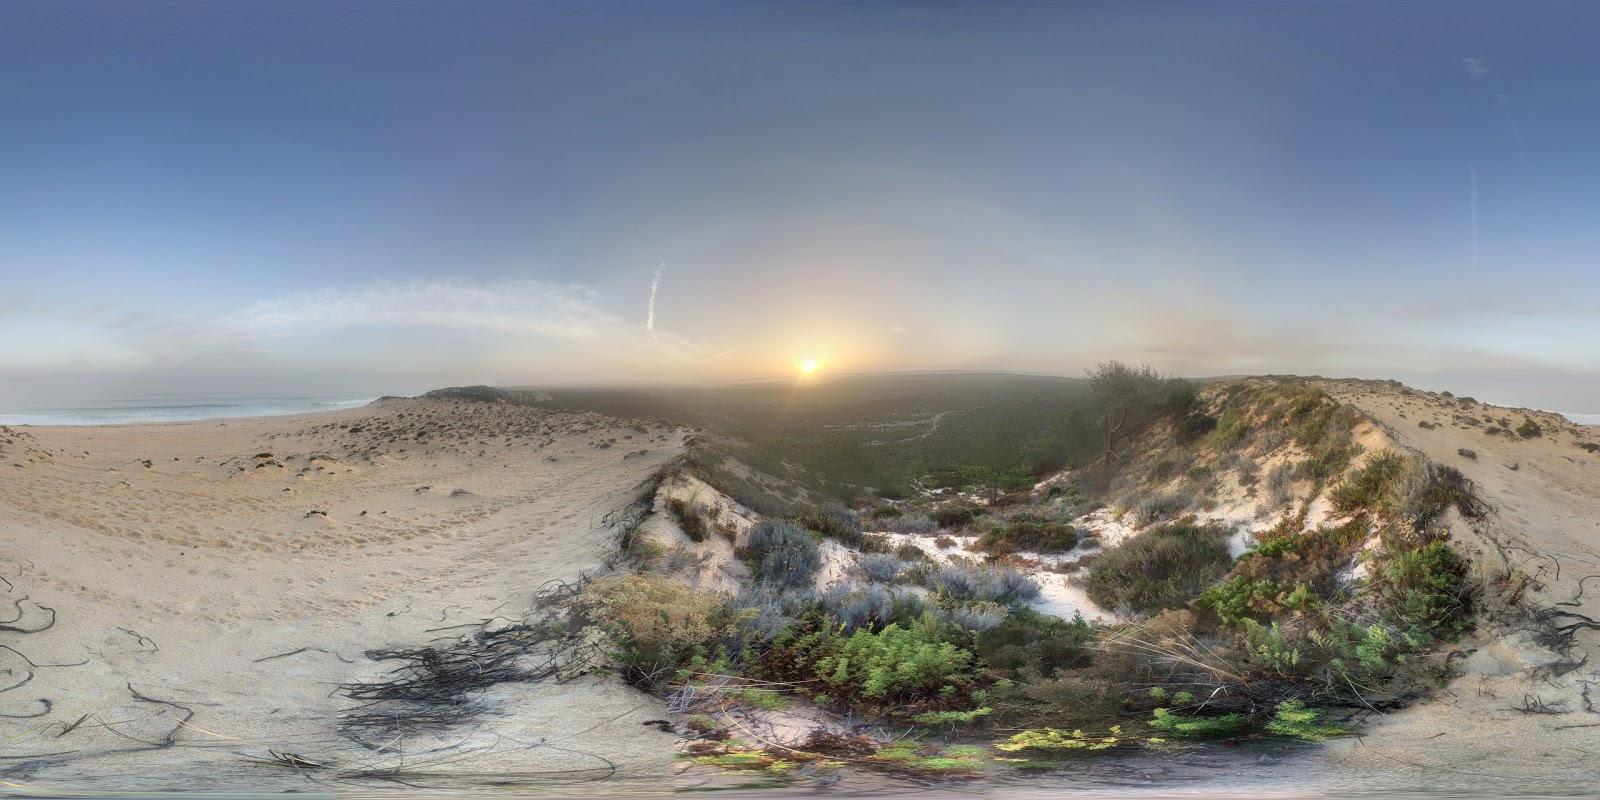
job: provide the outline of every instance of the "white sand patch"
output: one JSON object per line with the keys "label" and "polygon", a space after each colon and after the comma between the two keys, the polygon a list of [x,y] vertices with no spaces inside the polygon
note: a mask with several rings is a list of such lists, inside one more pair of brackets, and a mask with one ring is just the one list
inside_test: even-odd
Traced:
{"label": "white sand patch", "polygon": [[[658,779],[671,773],[671,736],[641,734],[640,722],[663,715],[659,702],[611,678],[588,676],[564,683],[502,685],[482,696],[492,712],[457,730],[409,739],[377,753],[339,735],[339,714],[354,703],[332,691],[340,683],[381,678],[390,667],[363,656],[368,648],[413,647],[519,617],[546,580],[573,580],[611,551],[617,532],[607,513],[632,501],[642,483],[681,451],[683,432],[655,425],[644,430],[594,414],[427,400],[391,400],[356,410],[295,417],[134,426],[32,429],[26,443],[39,451],[26,461],[0,438],[10,462],[0,489],[0,578],[0,619],[24,595],[29,624],[43,619],[34,602],[56,609],[56,626],[38,634],[0,636],[39,664],[87,661],[79,667],[39,669],[25,688],[0,697],[0,713],[42,715],[0,717],[0,772],[37,754],[25,772],[4,775],[40,789],[307,789],[307,780],[292,769],[252,763],[272,749],[324,763],[385,767],[397,762],[438,775],[604,767],[592,752],[622,766],[622,774]],[[421,754],[434,741],[463,743],[455,758]],[[176,707],[137,699],[128,686],[145,696],[182,705],[194,715],[179,727]],[[566,749],[533,748],[543,738]]]}

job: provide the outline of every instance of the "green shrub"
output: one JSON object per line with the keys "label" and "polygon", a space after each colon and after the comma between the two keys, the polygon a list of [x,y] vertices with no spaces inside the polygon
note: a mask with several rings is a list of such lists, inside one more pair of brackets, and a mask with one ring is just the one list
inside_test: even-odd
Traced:
{"label": "green shrub", "polygon": [[1232,448],[1241,442],[1245,433],[1245,426],[1243,421],[1233,409],[1227,409],[1218,418],[1215,429],[1209,434],[1209,442],[1215,448],[1221,450]]}
{"label": "green shrub", "polygon": [[821,508],[812,507],[802,510],[794,516],[794,521],[807,529],[827,538],[857,549],[871,549],[865,546],[864,535],[854,516],[844,509],[839,507]]}
{"label": "green shrub", "polygon": [[1176,737],[1197,739],[1226,738],[1245,732],[1249,726],[1249,719],[1244,714],[1232,713],[1214,716],[1190,716],[1174,714],[1167,708],[1156,708],[1148,724],[1151,729]]}
{"label": "green shrub", "polygon": [[1301,700],[1286,700],[1278,704],[1272,719],[1266,724],[1266,730],[1273,735],[1311,742],[1320,742],[1330,738],[1349,735],[1351,731],[1337,724],[1323,722],[1326,712],[1320,709],[1308,708]]}
{"label": "green shrub", "polygon": [[1077,545],[1079,533],[1071,524],[1022,519],[984,533],[977,543],[978,548],[995,555],[1001,555],[1024,551],[1047,553],[1068,551]]}
{"label": "green shrub", "polygon": [[1405,458],[1395,453],[1383,453],[1372,456],[1363,467],[1347,477],[1331,491],[1330,500],[1335,510],[1343,514],[1350,515],[1365,511],[1380,514],[1393,512],[1396,503],[1395,496],[1399,482],[1406,470],[1407,463]]}
{"label": "green shrub", "polygon": [[779,638],[765,658],[766,669],[779,679],[812,682],[819,688],[826,688],[834,699],[868,701],[888,707],[921,702],[948,702],[967,693],[975,682],[974,654],[940,637],[926,625],[901,626],[892,623],[876,633],[863,628],[846,637],[834,627],[825,624],[809,632]]}
{"label": "green shrub", "polygon": [[1467,572],[1466,561],[1444,542],[1433,542],[1416,549],[1391,553],[1379,562],[1373,579],[1381,608],[1412,641],[1419,644],[1437,640],[1452,640],[1465,628],[1469,600],[1464,583]]}
{"label": "green shrub", "polygon": [[1542,435],[1542,429],[1533,419],[1525,419],[1523,423],[1516,428],[1516,433],[1523,438],[1534,438]]}
{"label": "green shrub", "polygon": [[1305,583],[1287,584],[1268,579],[1252,580],[1244,576],[1235,576],[1202,592],[1196,603],[1215,611],[1224,624],[1238,625],[1245,619],[1266,620],[1285,610],[1304,610],[1312,607],[1320,600]]}
{"label": "green shrub", "polygon": [[648,688],[658,688],[709,647],[733,635],[739,614],[719,595],[700,593],[664,578],[645,575],[623,575],[599,579],[585,587],[582,597],[583,607],[612,637],[616,644],[613,655],[630,681]]}
{"label": "green shrub", "polygon": [[941,528],[960,528],[968,526],[983,514],[983,510],[976,506],[964,503],[948,503],[933,510],[932,516],[936,524]]}
{"label": "green shrub", "polygon": [[1220,526],[1181,521],[1146,530],[1121,545],[1106,552],[1090,569],[1086,587],[1089,598],[1104,609],[1129,609],[1145,613],[1183,605],[1225,574],[1232,562],[1227,545],[1228,531]]}
{"label": "green shrub", "polygon": [[1015,610],[998,624],[978,634],[974,642],[974,650],[988,667],[1014,677],[1028,674],[1049,677],[1059,671],[1085,666],[1092,661],[1093,628],[1080,616],[1071,621],[1023,608]]}

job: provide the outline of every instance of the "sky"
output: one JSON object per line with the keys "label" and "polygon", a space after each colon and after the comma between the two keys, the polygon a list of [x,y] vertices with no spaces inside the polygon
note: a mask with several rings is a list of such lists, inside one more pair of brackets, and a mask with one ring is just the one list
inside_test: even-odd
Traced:
{"label": "sky", "polygon": [[1390,378],[1503,403],[1600,414],[1600,47],[1600,5],[1584,3],[736,2],[15,2],[0,4],[0,408],[150,394],[378,395],[463,383],[550,385],[786,377],[809,358],[825,372],[997,368],[1071,375],[1110,357],[1193,376],[1267,372]]}

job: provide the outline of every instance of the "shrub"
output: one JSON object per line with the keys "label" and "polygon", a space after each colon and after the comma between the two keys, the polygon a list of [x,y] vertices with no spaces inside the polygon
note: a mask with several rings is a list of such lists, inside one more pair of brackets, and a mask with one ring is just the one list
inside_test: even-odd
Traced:
{"label": "shrub", "polygon": [[856,570],[869,580],[881,583],[888,583],[894,581],[906,567],[905,562],[895,556],[886,554],[868,554],[859,559],[856,565]]}
{"label": "shrub", "polygon": [[973,653],[940,638],[922,625],[903,627],[892,623],[876,633],[862,628],[847,636],[828,626],[780,639],[764,659],[765,669],[778,679],[821,683],[834,699],[871,701],[887,706],[929,701],[947,701],[974,685]]}
{"label": "shrub", "polygon": [[680,527],[692,542],[704,542],[706,534],[707,527],[705,522],[696,509],[692,508],[687,502],[680,498],[672,498],[667,501],[667,508]]}
{"label": "shrub", "polygon": [[1222,526],[1177,522],[1144,531],[1118,547],[1108,550],[1090,569],[1086,584],[1089,598],[1103,608],[1147,612],[1183,605],[1225,574],[1232,562],[1227,545],[1228,532]]}
{"label": "shrub", "polygon": [[1268,472],[1267,483],[1270,504],[1277,509],[1288,505],[1292,498],[1293,478],[1293,468],[1287,462],[1276,466]]}
{"label": "shrub", "polygon": [[794,587],[808,585],[822,564],[820,551],[810,532],[790,522],[765,520],[751,529],[744,550],[745,557],[756,565],[756,574],[763,581],[779,586]]}
{"label": "shrub", "polygon": [[1176,737],[1201,739],[1210,738],[1225,738],[1244,732],[1249,726],[1248,718],[1244,714],[1232,713],[1214,716],[1190,716],[1175,714],[1165,708],[1156,708],[1148,724],[1151,729]]}
{"label": "shrub", "polygon": [[682,585],[663,578],[644,575],[625,575],[599,579],[586,586],[582,598],[584,607],[616,641],[617,647],[613,654],[630,682],[655,689],[669,679],[699,651],[731,633],[738,617],[721,596],[696,592]]}
{"label": "shrub", "polygon": [[938,525],[932,517],[926,514],[918,513],[906,513],[899,516],[882,521],[882,527],[889,531],[899,533],[930,533],[938,529]]}
{"label": "shrub", "polygon": [[928,587],[956,602],[980,600],[1002,603],[1014,603],[1031,601],[1040,595],[1040,587],[1024,574],[1008,568],[990,567],[972,567],[959,564],[947,564],[930,573],[927,578]]}
{"label": "shrub", "polygon": [[916,562],[928,560],[928,556],[922,548],[916,544],[909,542],[902,544],[894,550],[894,555],[904,562]]}
{"label": "shrub", "polygon": [[1534,438],[1542,435],[1542,429],[1533,419],[1525,419],[1523,423],[1516,428],[1516,433],[1523,438]]}
{"label": "shrub", "polygon": [[1209,435],[1210,444],[1216,449],[1225,450],[1238,445],[1243,439],[1245,432],[1245,425],[1239,415],[1232,408],[1223,412],[1218,419],[1215,428]]}
{"label": "shrub", "polygon": [[1449,508],[1453,506],[1466,518],[1475,519],[1485,515],[1489,508],[1477,497],[1472,482],[1458,470],[1431,461],[1420,465],[1409,474],[1402,489],[1404,495],[1400,511],[1414,531],[1422,532]]}
{"label": "shrub", "polygon": [[1464,583],[1467,572],[1466,561],[1444,542],[1433,542],[1416,549],[1393,553],[1379,563],[1374,577],[1379,603],[1386,616],[1393,619],[1412,641],[1420,644],[1435,640],[1451,640],[1464,629],[1469,601]]}
{"label": "shrub", "polygon": [[1325,481],[1336,477],[1343,473],[1354,456],[1359,452],[1359,447],[1345,439],[1335,438],[1324,442],[1311,450],[1309,457],[1295,468],[1295,476],[1302,479],[1318,481]]}
{"label": "shrub", "polygon": [[1076,545],[1079,537],[1078,531],[1069,524],[1028,519],[1019,519],[1004,526],[985,532],[979,540],[978,548],[996,555],[1010,554],[1019,551],[1028,551],[1045,553],[1069,551]]}
{"label": "shrub", "polygon": [[833,539],[856,549],[863,549],[863,533],[854,516],[848,511],[840,507],[808,508],[796,515],[795,521],[807,529],[813,531],[826,538]]}
{"label": "shrub", "polygon": [[968,526],[981,516],[984,511],[976,506],[964,503],[948,503],[935,509],[932,514],[932,518],[939,528],[959,528]]}
{"label": "shrub", "polygon": [[1326,712],[1320,709],[1306,707],[1302,700],[1286,700],[1277,704],[1273,717],[1266,725],[1266,730],[1273,735],[1311,742],[1320,742],[1330,738],[1349,735],[1350,731],[1342,726],[1322,721]]}
{"label": "shrub", "polygon": [[1406,459],[1395,453],[1376,454],[1360,469],[1346,478],[1331,491],[1330,500],[1335,510],[1343,514],[1350,515],[1365,511],[1376,513],[1388,513],[1394,510],[1396,487],[1406,468]]}
{"label": "shrub", "polygon": [[1199,605],[1212,609],[1224,624],[1238,626],[1246,619],[1268,619],[1285,609],[1308,608],[1317,599],[1306,583],[1288,584],[1269,579],[1253,580],[1244,576],[1235,576],[1204,591],[1196,601]]}
{"label": "shrub", "polygon": [[954,538],[946,535],[941,535],[934,540],[935,546],[941,549],[950,549],[956,547],[958,543]]}
{"label": "shrub", "polygon": [[1069,621],[1027,609],[1017,609],[997,624],[981,631],[975,640],[974,650],[990,668],[1004,671],[1007,675],[1018,676],[1023,672],[1048,678],[1058,672],[1087,665],[1092,659],[1093,628],[1079,616]]}
{"label": "shrub", "polygon": [[847,633],[861,628],[878,629],[894,621],[909,622],[921,617],[926,607],[922,599],[914,593],[894,590],[879,584],[856,585],[848,583],[831,586],[822,596],[822,604],[828,615],[842,625]]}
{"label": "shrub", "polygon": [[992,629],[1006,619],[1009,610],[1003,605],[989,601],[976,601],[951,607],[938,609],[936,613],[942,621],[966,631],[981,632]]}
{"label": "shrub", "polygon": [[1458,448],[1458,455],[1471,460],[1477,460],[1477,455],[1474,450],[1466,448]]}
{"label": "shrub", "polygon": [[1147,525],[1176,516],[1193,506],[1193,497],[1185,493],[1172,493],[1148,498],[1137,505],[1135,516],[1140,525]]}

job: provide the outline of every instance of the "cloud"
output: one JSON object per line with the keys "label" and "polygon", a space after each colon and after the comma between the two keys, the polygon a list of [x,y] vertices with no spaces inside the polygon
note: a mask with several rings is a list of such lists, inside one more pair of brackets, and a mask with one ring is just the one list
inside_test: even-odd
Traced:
{"label": "cloud", "polygon": [[1490,73],[1489,60],[1481,57],[1463,57],[1461,61],[1470,77],[1475,78],[1482,77]]}
{"label": "cloud", "polygon": [[666,265],[663,259],[655,272],[651,284],[646,316],[645,330],[654,338],[656,300],[660,281]]}

